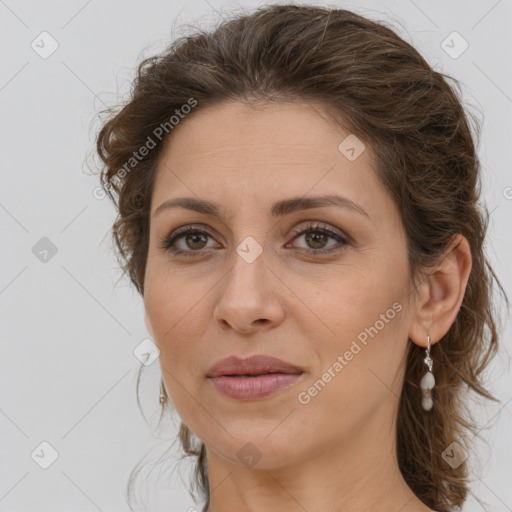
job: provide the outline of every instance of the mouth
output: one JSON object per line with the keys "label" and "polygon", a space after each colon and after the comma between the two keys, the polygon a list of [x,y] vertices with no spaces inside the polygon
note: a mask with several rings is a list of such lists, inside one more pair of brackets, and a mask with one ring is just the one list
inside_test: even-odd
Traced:
{"label": "mouth", "polygon": [[280,359],[266,355],[254,355],[249,357],[245,357],[231,356],[219,361],[211,367],[207,374],[207,377],[234,376],[241,378],[250,378],[263,375],[276,374],[297,374],[304,373],[304,369]]}
{"label": "mouth", "polygon": [[209,378],[213,385],[215,390],[225,397],[241,401],[253,401],[263,399],[289,388],[297,382],[303,374],[267,373],[269,374],[251,375],[227,375]]}
{"label": "mouth", "polygon": [[208,380],[213,384],[215,390],[223,396],[231,399],[248,401],[262,399],[288,388],[296,383],[305,372],[302,368],[277,358],[266,355],[255,355],[250,357],[244,357],[232,356],[219,361],[210,369],[207,375]]}
{"label": "mouth", "polygon": [[[230,377],[245,378],[249,378],[256,377],[262,375],[270,375],[273,373],[264,373],[260,374],[239,374],[229,375],[225,375],[223,376]],[[277,371],[276,373],[278,373]]]}
{"label": "mouth", "polygon": [[251,378],[269,375],[299,375],[303,373],[303,372],[290,373],[286,372],[267,372],[265,373],[257,373],[235,374],[227,374],[219,375],[219,377],[234,377],[242,379]]}

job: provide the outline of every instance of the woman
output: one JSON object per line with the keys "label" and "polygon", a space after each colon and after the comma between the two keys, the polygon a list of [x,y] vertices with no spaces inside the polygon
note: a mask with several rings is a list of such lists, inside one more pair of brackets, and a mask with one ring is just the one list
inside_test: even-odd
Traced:
{"label": "woman", "polygon": [[197,483],[205,502],[202,511],[384,510],[408,512],[449,511],[461,506],[467,495],[469,432],[474,428],[464,411],[468,388],[492,400],[479,376],[497,349],[498,337],[491,306],[492,271],[482,250],[486,229],[485,208],[478,203],[479,163],[468,118],[444,74],[433,71],[417,51],[388,28],[347,10],[281,4],[223,22],[215,31],[178,39],[163,53],[140,64],[130,101],[107,119],[98,136],[97,149],[103,162],[102,183],[119,209],[113,232],[122,265],[144,300],[147,327],[160,351],[162,407],[172,405],[181,418],[180,439],[185,453],[197,458]]}

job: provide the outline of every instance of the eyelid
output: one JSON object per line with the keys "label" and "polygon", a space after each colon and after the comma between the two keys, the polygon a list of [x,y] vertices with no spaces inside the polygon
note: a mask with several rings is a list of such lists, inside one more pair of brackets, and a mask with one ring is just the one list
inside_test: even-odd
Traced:
{"label": "eyelid", "polygon": [[[326,231],[335,234],[341,238],[345,239],[347,242],[351,240],[351,237],[350,237],[342,231],[335,227],[322,221],[310,220],[300,223],[295,227],[292,230],[290,234],[294,236],[297,235],[303,234],[309,230],[313,230]],[[308,223],[304,226],[304,222]]]}
{"label": "eyelid", "polygon": [[205,232],[212,238],[214,237],[212,228],[205,224],[199,223],[194,223],[190,224],[186,224],[176,228],[169,232],[169,234],[163,235],[163,237],[158,239],[158,246],[163,249],[170,250],[169,247],[170,244],[175,242],[180,236],[196,230]]}
{"label": "eyelid", "polygon": [[[346,233],[333,226],[323,221],[313,220],[306,220],[308,221],[303,221],[298,224],[290,231],[288,236],[296,235],[308,229],[325,229],[333,231],[341,237],[345,238],[348,241],[352,241],[350,236]],[[175,236],[193,229],[203,230],[211,234],[214,230],[207,225],[202,223],[191,223],[179,227],[171,231],[168,235],[164,236],[164,240],[168,240],[171,236]],[[307,223],[306,227],[303,223]]]}
{"label": "eyelid", "polygon": [[[287,243],[287,246],[297,238],[304,235],[309,231],[316,231],[323,232],[329,237],[337,240],[338,245],[346,246],[354,242],[352,237],[344,232],[333,226],[322,221],[311,220],[301,222],[293,228],[286,237],[292,237],[291,241]],[[189,250],[183,251],[179,249],[173,249],[175,242],[190,232],[199,231],[204,231],[210,238],[215,239],[214,230],[205,224],[199,223],[193,223],[181,226],[171,231],[171,233],[158,240],[158,247],[169,252],[179,255],[203,254],[205,250],[191,251]],[[338,252],[341,248],[331,250],[327,249],[318,249],[298,248],[307,253],[320,255],[332,252]]]}

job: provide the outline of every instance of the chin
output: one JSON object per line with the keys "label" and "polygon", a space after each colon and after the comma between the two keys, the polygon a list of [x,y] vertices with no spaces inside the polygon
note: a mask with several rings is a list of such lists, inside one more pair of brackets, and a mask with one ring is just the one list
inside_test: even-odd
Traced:
{"label": "chin", "polygon": [[273,470],[295,463],[299,457],[297,449],[299,442],[294,440],[289,437],[285,439],[279,436],[272,438],[273,434],[268,435],[271,429],[246,429],[244,435],[235,436],[232,438],[227,435],[221,442],[206,443],[208,448],[213,450],[217,455],[230,462],[250,469]]}

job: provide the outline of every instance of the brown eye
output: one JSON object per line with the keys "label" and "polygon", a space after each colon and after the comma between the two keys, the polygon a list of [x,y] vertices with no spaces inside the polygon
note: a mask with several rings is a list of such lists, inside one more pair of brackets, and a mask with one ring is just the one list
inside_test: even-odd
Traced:
{"label": "brown eye", "polygon": [[304,237],[305,242],[308,246],[304,248],[307,252],[314,254],[320,254],[333,252],[337,249],[325,248],[329,239],[334,239],[338,244],[334,243],[326,247],[332,247],[338,245],[345,246],[349,243],[347,239],[339,233],[324,225],[320,225],[311,223],[304,229],[297,228],[294,232],[295,235],[294,240]]}
{"label": "brown eye", "polygon": [[[325,225],[321,225],[310,222],[307,226],[293,230],[294,241],[303,237],[307,247],[298,247],[311,254],[322,254],[334,252],[349,244],[349,240],[340,233]],[[189,225],[179,228],[170,235],[160,241],[159,247],[172,253],[179,256],[189,256],[191,257],[203,255],[207,247],[208,239],[213,237],[206,229],[198,229],[197,225]],[[329,239],[333,240],[338,243],[328,244]]]}
{"label": "brown eye", "polygon": [[[203,249],[207,248],[206,244],[211,235],[205,230],[190,225],[180,228],[167,237],[160,241],[159,246],[160,248],[171,252],[177,255],[195,256],[196,254],[201,254]],[[182,242],[181,248],[176,242]]]}
{"label": "brown eye", "polygon": [[185,243],[189,248],[198,250],[204,248],[206,240],[208,236],[203,233],[199,232],[191,232],[181,236],[185,241]]}
{"label": "brown eye", "polygon": [[307,243],[314,249],[320,249],[324,247],[330,237],[326,234],[322,232],[318,231],[310,231],[306,233],[305,232],[304,236]]}

